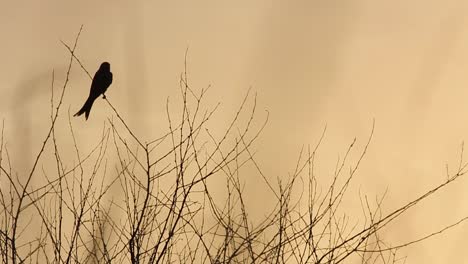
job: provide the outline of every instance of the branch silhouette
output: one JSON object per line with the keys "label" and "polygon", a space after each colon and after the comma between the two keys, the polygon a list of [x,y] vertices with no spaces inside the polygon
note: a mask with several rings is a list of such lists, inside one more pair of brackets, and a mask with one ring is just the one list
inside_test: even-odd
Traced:
{"label": "branch silhouette", "polygon": [[[261,146],[258,141],[268,122],[269,112],[258,113],[257,95],[249,89],[222,130],[211,125],[221,103],[210,104],[205,97],[211,87],[197,89],[191,86],[187,72],[188,50],[185,54],[183,70],[179,80],[180,102],[174,109],[172,101],[166,100],[166,130],[147,139],[138,136],[138,128],[132,128],[108,96],[104,98],[113,115],[105,119],[99,137],[87,151],[73,125],[71,114],[61,115],[73,63],[77,62],[93,83],[93,79],[75,52],[83,27],[81,27],[72,46],[61,42],[69,52],[70,58],[63,85],[55,104],[54,86],[56,72],[52,72],[50,111],[50,125],[32,166],[22,182],[12,166],[4,135],[5,121],[3,121],[0,142],[0,255],[2,263],[205,263],[342,263],[346,261],[366,263],[403,263],[404,259],[397,256],[400,249],[421,242],[458,226],[468,219],[464,217],[416,239],[395,246],[384,240],[382,233],[408,212],[465,176],[468,163],[464,160],[462,147],[457,169],[454,174],[447,173],[447,179],[413,199],[390,211],[383,210],[386,193],[374,202],[359,193],[362,215],[355,215],[344,206],[344,201],[350,198],[350,189],[365,159],[374,134],[375,120],[365,141],[361,144],[355,137],[343,150],[343,159],[338,161],[333,176],[321,175],[316,170],[316,163],[326,135],[326,125],[314,146],[303,147],[289,175],[276,178],[266,174],[256,156]],[[251,212],[249,187],[264,201],[260,212]],[[95,99],[108,88],[98,87]],[[58,125],[68,123],[65,131]],[[252,217],[253,213],[262,217]]]}

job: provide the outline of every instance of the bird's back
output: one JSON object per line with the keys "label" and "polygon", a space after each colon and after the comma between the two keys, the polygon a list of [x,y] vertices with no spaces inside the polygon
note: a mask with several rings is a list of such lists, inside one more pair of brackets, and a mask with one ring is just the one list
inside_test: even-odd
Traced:
{"label": "bird's back", "polygon": [[93,79],[91,87],[90,94],[96,97],[97,97],[105,92],[110,85],[111,85],[113,78],[112,72],[108,71],[98,70],[95,75]]}

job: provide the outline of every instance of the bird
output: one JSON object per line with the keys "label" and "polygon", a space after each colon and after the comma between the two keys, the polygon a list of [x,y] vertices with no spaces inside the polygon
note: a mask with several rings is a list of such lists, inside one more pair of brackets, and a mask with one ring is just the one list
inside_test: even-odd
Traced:
{"label": "bird", "polygon": [[79,116],[85,113],[86,120],[88,119],[92,106],[95,100],[102,94],[105,99],[105,93],[107,89],[111,84],[113,79],[113,75],[110,69],[110,64],[107,62],[103,62],[100,67],[96,72],[92,81],[90,92],[89,96],[83,106],[74,116]]}

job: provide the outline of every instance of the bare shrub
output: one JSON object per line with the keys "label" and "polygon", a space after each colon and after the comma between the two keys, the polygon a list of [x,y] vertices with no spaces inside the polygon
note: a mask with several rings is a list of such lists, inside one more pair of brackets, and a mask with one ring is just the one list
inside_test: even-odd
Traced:
{"label": "bare shrub", "polygon": [[[204,98],[208,89],[195,90],[189,85],[186,67],[179,84],[182,102],[179,111],[173,111],[167,101],[167,134],[146,141],[136,135],[108,98],[104,99],[115,114],[105,122],[101,135],[90,152],[82,153],[70,115],[63,114],[63,98],[67,90],[70,71],[75,61],[91,77],[75,53],[81,30],[72,47],[63,43],[71,53],[65,80],[58,96],[54,95],[55,80],[52,74],[50,126],[29,173],[24,178],[17,175],[11,165],[2,127],[0,151],[0,254],[3,263],[37,262],[42,263],[316,263],[340,263],[346,261],[365,263],[404,263],[404,258],[396,257],[398,249],[431,237],[466,220],[466,218],[417,240],[395,246],[388,245],[378,234],[417,204],[466,174],[466,165],[461,154],[458,170],[445,181],[417,198],[388,213],[381,211],[382,198],[372,205],[365,196],[361,197],[363,213],[361,225],[352,224],[342,205],[350,185],[360,166],[373,135],[373,128],[355,163],[351,164],[349,157],[356,141],[351,142],[329,185],[321,185],[314,170],[316,154],[325,134],[325,130],[315,147],[302,150],[293,174],[275,182],[263,173],[260,165],[255,161],[252,147],[268,120],[268,115],[258,122],[256,118],[256,95],[247,94],[224,132],[218,136],[210,132],[209,123],[218,107],[206,108]],[[254,166],[272,195],[267,198],[275,204],[271,211],[264,211],[264,219],[252,219],[249,215],[241,176],[246,165]],[[211,181],[213,177],[221,177],[225,182],[224,195],[216,195]],[[68,133],[55,133],[59,117],[68,122]],[[41,185],[33,184],[32,178],[41,178],[45,183]],[[73,149],[74,157],[65,155]]]}

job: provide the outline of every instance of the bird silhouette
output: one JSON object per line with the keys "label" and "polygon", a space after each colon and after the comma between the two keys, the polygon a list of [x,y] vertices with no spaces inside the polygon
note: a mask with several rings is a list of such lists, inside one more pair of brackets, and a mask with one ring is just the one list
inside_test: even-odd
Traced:
{"label": "bird silhouette", "polygon": [[107,62],[103,62],[98,70],[95,74],[91,85],[90,92],[89,96],[83,106],[74,116],[79,116],[85,113],[86,120],[88,119],[92,106],[95,100],[102,94],[104,99],[105,97],[104,93],[111,84],[113,79],[113,75],[110,71],[110,64]]}

